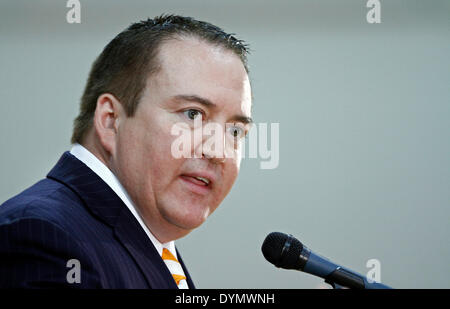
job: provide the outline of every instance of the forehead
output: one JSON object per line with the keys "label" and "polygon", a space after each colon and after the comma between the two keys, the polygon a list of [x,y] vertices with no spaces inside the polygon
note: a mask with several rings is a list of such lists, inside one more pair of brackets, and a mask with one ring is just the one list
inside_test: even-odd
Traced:
{"label": "forehead", "polygon": [[161,45],[158,53],[159,67],[159,71],[150,78],[150,81],[162,95],[166,96],[183,94],[195,95],[204,97],[217,104],[239,105],[243,112],[250,115],[251,99],[251,92],[249,78],[241,59],[233,52],[222,47],[213,45],[196,38],[180,38],[169,40]]}

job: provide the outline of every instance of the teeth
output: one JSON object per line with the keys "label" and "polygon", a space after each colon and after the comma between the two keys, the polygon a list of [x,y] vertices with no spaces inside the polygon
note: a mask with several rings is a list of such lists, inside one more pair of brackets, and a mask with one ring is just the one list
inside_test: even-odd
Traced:
{"label": "teeth", "polygon": [[208,179],[201,177],[194,177],[197,179],[204,182],[208,185],[210,181]]}

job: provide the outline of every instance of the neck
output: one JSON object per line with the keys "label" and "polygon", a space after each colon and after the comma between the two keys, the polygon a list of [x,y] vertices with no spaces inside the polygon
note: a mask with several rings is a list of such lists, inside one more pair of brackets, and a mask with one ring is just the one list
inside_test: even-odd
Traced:
{"label": "neck", "polygon": [[88,150],[100,160],[106,166],[111,170],[111,167],[109,163],[110,162],[111,154],[105,150],[103,146],[102,146],[98,137],[94,131],[95,130],[91,130],[86,136],[80,143],[80,144]]}

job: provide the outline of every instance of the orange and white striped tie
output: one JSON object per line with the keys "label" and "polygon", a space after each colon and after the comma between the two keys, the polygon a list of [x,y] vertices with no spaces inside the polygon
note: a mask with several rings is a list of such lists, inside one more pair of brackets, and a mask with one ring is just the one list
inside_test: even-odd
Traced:
{"label": "orange and white striped tie", "polygon": [[167,266],[173,277],[179,289],[187,289],[189,288],[187,284],[186,277],[183,270],[181,265],[177,259],[175,257],[167,248],[163,248],[162,254],[162,258]]}

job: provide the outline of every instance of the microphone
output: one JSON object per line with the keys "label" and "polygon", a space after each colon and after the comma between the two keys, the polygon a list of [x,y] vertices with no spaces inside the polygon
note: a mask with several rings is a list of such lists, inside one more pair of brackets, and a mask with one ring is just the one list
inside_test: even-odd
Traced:
{"label": "microphone", "polygon": [[374,282],[370,283],[366,277],[336,264],[321,256],[313,252],[305,246],[297,239],[291,235],[278,232],[273,232],[268,235],[264,241],[261,248],[263,254],[267,261],[273,264],[277,267],[285,269],[293,269],[302,271],[325,279],[325,282],[330,284],[335,288],[368,289],[390,289],[390,287],[380,283]]}

